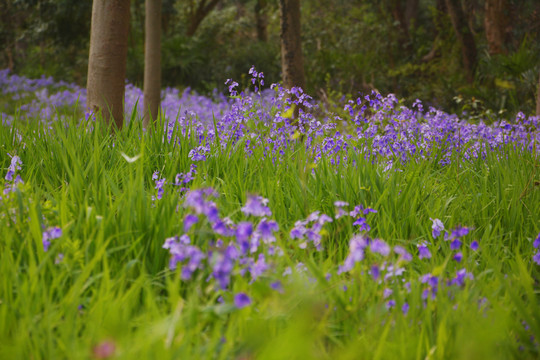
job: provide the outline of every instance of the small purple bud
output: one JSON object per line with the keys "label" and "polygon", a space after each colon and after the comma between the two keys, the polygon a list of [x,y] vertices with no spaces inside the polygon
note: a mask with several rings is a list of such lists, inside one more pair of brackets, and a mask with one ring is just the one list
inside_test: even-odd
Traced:
{"label": "small purple bud", "polygon": [[244,293],[239,293],[234,296],[234,303],[236,307],[240,309],[248,306],[251,305],[251,301],[252,302],[248,295],[247,295]]}

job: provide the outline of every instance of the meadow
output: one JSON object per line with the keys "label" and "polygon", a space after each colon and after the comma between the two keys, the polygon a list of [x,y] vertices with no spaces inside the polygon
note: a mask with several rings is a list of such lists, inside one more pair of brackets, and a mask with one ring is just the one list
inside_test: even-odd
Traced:
{"label": "meadow", "polygon": [[[540,311],[540,118],[519,113],[516,117],[491,123],[473,122],[417,102],[407,108],[394,96],[374,93],[345,101],[335,115],[300,90],[264,85],[264,75],[251,68],[252,88],[242,91],[234,81],[227,80],[229,95],[202,96],[192,91],[162,90],[162,113],[155,126],[145,130],[141,124],[142,91],[131,85],[126,86],[126,126],[112,133],[97,114],[84,113],[85,89],[48,78],[28,79],[0,71],[0,159],[3,189],[0,198],[0,359],[498,359],[539,357]],[[301,106],[299,120],[291,121],[294,106]]]}

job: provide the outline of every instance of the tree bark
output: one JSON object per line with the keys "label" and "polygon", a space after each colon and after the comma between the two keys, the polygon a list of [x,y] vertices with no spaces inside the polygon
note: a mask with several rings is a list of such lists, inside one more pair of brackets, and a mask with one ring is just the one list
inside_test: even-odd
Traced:
{"label": "tree bark", "polygon": [[474,82],[474,74],[477,62],[477,50],[473,34],[462,8],[461,1],[459,0],[446,0],[446,6],[457,38],[461,46],[462,56],[462,60],[466,73],[466,78],[469,83]]}
{"label": "tree bark", "polygon": [[266,11],[267,0],[256,0],[255,11],[256,26],[257,34],[257,39],[263,42],[267,42],[268,38],[267,27],[268,23],[268,19]]}
{"label": "tree bark", "polygon": [[394,21],[396,21],[399,25],[400,30],[397,39],[401,47],[406,50],[411,50],[411,40],[410,31],[412,22],[416,20],[418,13],[418,0],[392,0],[389,4],[389,9],[392,15]]}
{"label": "tree bark", "polygon": [[540,73],[539,75],[539,79],[537,91],[537,97],[536,112],[536,116],[540,116]]}
{"label": "tree bark", "polygon": [[485,0],[485,11],[484,22],[486,39],[488,43],[489,53],[493,55],[507,52],[504,46],[505,42],[505,35],[507,24],[507,0]]}
{"label": "tree bark", "polygon": [[299,87],[305,90],[305,84],[304,63],[302,51],[301,36],[300,9],[300,0],[279,0],[281,24],[281,55],[283,83],[286,88]]}
{"label": "tree bark", "polygon": [[147,128],[149,124],[157,119],[160,103],[161,79],[161,0],[145,0],[145,54],[144,77],[144,113],[143,126]]}
{"label": "tree bark", "polygon": [[419,4],[419,0],[407,0],[406,2],[405,15],[404,19],[407,27],[410,30],[412,24],[417,21],[418,16]]}
{"label": "tree bark", "polygon": [[193,8],[189,17],[189,21],[187,30],[186,35],[192,37],[195,33],[199,26],[207,15],[212,11],[221,0],[210,0],[209,4],[206,0],[201,0],[198,4],[197,8],[193,12]]}
{"label": "tree bark", "polygon": [[96,112],[101,111],[103,117],[107,123],[114,122],[119,129],[123,125],[123,107],[125,87],[125,79],[128,43],[130,8],[130,0],[93,0],[90,45],[87,81],[87,107],[92,111]]}

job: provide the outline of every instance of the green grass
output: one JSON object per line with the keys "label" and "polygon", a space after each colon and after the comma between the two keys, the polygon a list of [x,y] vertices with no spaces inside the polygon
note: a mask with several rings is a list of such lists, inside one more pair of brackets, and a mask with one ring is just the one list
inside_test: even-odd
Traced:
{"label": "green grass", "polygon": [[[217,292],[201,273],[191,282],[181,282],[179,272],[168,271],[168,252],[162,248],[165,238],[182,233],[182,220],[186,213],[179,193],[169,186],[160,201],[150,199],[156,192],[151,176],[156,169],[171,182],[177,173],[189,170],[188,152],[196,143],[184,137],[180,144],[164,141],[157,130],[144,134],[135,120],[113,137],[98,124],[78,124],[74,119],[68,126],[53,123],[52,128],[30,122],[0,128],[0,162],[4,175],[14,154],[21,157],[23,164],[20,174],[25,183],[0,201],[0,359],[92,359],[95,346],[109,339],[116,345],[114,358],[125,359],[312,359],[476,359],[539,358],[538,344],[529,340],[531,335],[540,334],[539,267],[532,262],[533,240],[540,231],[540,163],[537,155],[508,148],[485,159],[467,161],[456,158],[449,166],[440,166],[435,158],[401,165],[401,171],[383,172],[384,166],[370,163],[352,151],[348,154],[359,166],[332,165],[325,159],[315,165],[301,145],[288,149],[275,164],[259,150],[246,159],[242,144],[212,147],[208,160],[200,162],[191,188],[212,187],[221,195],[215,200],[221,213],[238,222],[244,218],[240,211],[249,193],[266,197],[280,230],[277,241],[288,251],[274,267],[277,274],[301,260],[309,268],[310,276],[294,272],[284,284],[283,294],[270,289],[267,276],[253,284],[239,276],[233,279],[230,291]],[[477,253],[465,248],[461,265],[451,260],[448,242],[434,240],[433,259],[411,261],[403,278],[411,281],[410,294],[394,283],[397,307],[387,311],[383,297],[385,285],[372,281],[363,262],[351,274],[335,275],[348,252],[348,242],[355,232],[350,220],[341,219],[325,226],[324,251],[300,251],[287,236],[296,221],[317,210],[333,216],[336,199],[371,206],[379,212],[367,216],[372,228],[370,235],[405,247],[415,255],[418,241],[431,240],[431,218],[440,218],[448,229],[461,224],[475,228],[465,242],[478,239],[481,247]],[[435,299],[422,303],[419,276],[431,272],[451,275],[464,266],[476,276],[462,288],[444,288]],[[60,226],[64,234],[44,253],[41,227]],[[254,304],[240,310],[231,305],[234,292],[248,292]],[[204,246],[211,237],[203,224],[193,241]],[[400,310],[406,296],[410,309],[406,316]],[[131,164],[121,155],[142,156]],[[55,265],[57,254],[64,253],[63,261]],[[220,294],[226,302],[216,301]]]}

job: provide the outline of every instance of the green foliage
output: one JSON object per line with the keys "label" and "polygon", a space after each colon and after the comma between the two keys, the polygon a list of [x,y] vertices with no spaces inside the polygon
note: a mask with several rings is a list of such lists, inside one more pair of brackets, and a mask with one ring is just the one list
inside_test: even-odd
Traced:
{"label": "green foliage", "polygon": [[[21,176],[25,182],[14,193],[2,194],[0,224],[0,357],[9,359],[48,358],[96,359],[96,346],[113,343],[118,359],[237,358],[357,359],[359,353],[368,358],[538,358],[538,349],[528,339],[539,330],[537,267],[531,264],[531,237],[539,232],[540,194],[538,187],[538,157],[532,153],[516,150],[510,145],[502,150],[505,156],[490,153],[484,160],[456,161],[441,167],[435,152],[432,159],[408,162],[400,171],[382,172],[380,165],[367,162],[352,150],[348,155],[359,164],[358,168],[332,165],[324,158],[316,167],[308,166],[311,154],[301,145],[291,145],[276,164],[259,149],[250,157],[245,157],[240,145],[213,146],[208,159],[199,165],[193,188],[213,186],[221,196],[216,200],[221,212],[236,217],[248,194],[256,193],[268,198],[274,217],[281,224],[277,240],[285,244],[294,222],[317,210],[331,214],[336,200],[370,205],[378,210],[372,236],[409,247],[423,239],[431,239],[431,218],[441,217],[448,228],[460,224],[474,227],[473,237],[479,240],[481,250],[463,265],[477,267],[476,279],[449,297],[440,293],[435,301],[421,302],[421,287],[413,284],[409,314],[403,315],[398,307],[389,311],[383,306],[383,285],[370,280],[365,268],[356,268],[349,277],[325,279],[325,275],[343,261],[353,229],[349,225],[335,221],[324,238],[325,253],[290,252],[275,271],[302,260],[319,280],[315,283],[298,273],[284,284],[284,294],[271,290],[265,278],[251,285],[241,279],[234,282],[232,292],[223,292],[225,303],[221,305],[205,281],[181,282],[178,272],[167,272],[167,252],[161,247],[165,238],[180,232],[185,211],[179,194],[171,190],[155,204],[151,199],[155,192],[151,174],[158,169],[167,180],[189,169],[188,151],[197,140],[184,137],[180,143],[163,141],[160,131],[164,125],[143,133],[139,122],[132,122],[113,137],[99,119],[92,123],[69,117],[67,124],[42,125],[38,122],[16,122],[12,128],[0,127],[0,168],[6,169],[15,153],[22,158]],[[405,277],[413,280],[420,274],[447,271],[443,241],[431,260],[415,262]],[[64,233],[45,253],[40,241],[43,227],[60,226]],[[239,310],[231,306],[233,292],[249,291],[255,305]],[[58,253],[64,253],[64,260],[54,263]],[[121,153],[138,158],[130,162]],[[521,320],[527,321],[530,331],[523,327]],[[203,228],[198,241],[205,241]]]}
{"label": "green foliage", "polygon": [[[382,93],[394,93],[408,105],[417,99],[450,112],[462,112],[462,105],[454,101],[455,97],[482,102],[484,108],[492,114],[506,113],[510,115],[521,111],[531,115],[535,109],[540,31],[536,25],[540,9],[536,1],[509,1],[511,23],[508,28],[506,54],[489,56],[483,26],[483,2],[475,2],[468,13],[478,50],[478,64],[474,83],[468,85],[461,64],[461,52],[448,15],[432,1],[419,1],[418,11],[411,19],[406,35],[396,16],[396,3],[405,6],[406,1],[356,1],[302,0],[302,34],[308,92],[318,97],[331,91],[347,94],[368,93],[375,89]],[[224,0],[204,19],[192,38],[185,35],[190,18],[189,6],[196,2],[163,1],[162,71],[164,86],[191,87],[200,92],[222,91],[224,79],[235,78],[243,88],[248,85],[243,75],[252,65],[264,72],[268,83],[280,81],[279,11],[277,1],[269,1],[265,9],[268,20],[268,43],[256,40],[255,0]],[[7,67],[12,60],[15,73],[34,77],[45,74],[84,85],[87,67],[91,4],[87,1],[73,3],[67,0],[45,0],[41,1],[11,1],[1,4],[0,40],[7,45],[0,53],[0,67]],[[142,86],[144,61],[144,0],[132,1],[127,79],[137,85]],[[433,51],[433,56],[425,57]]]}

